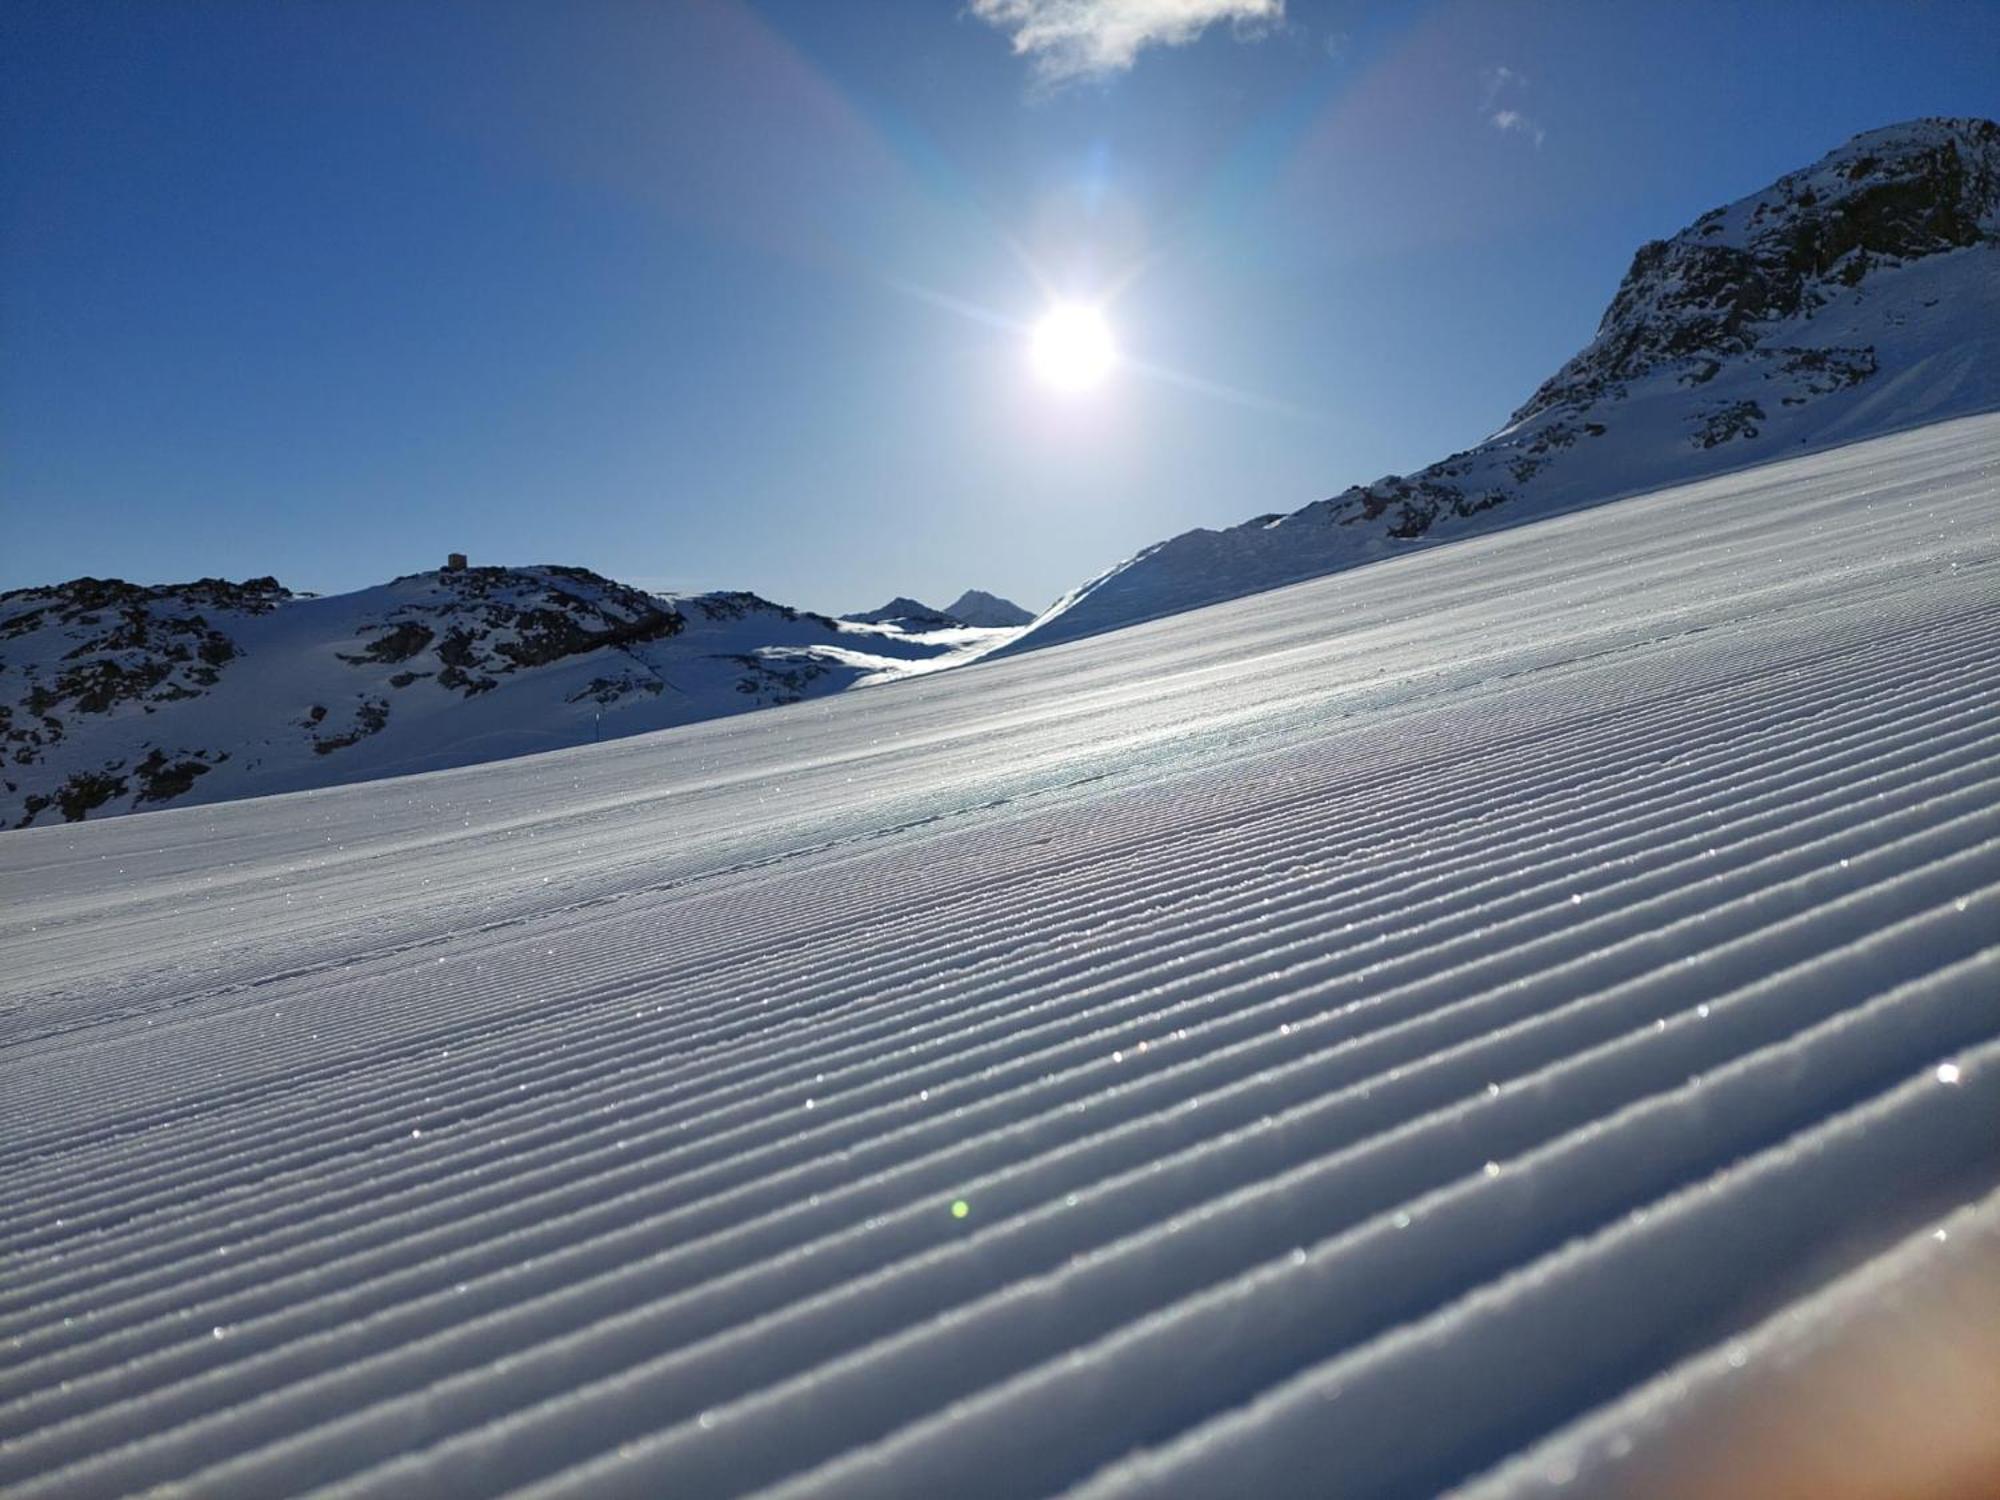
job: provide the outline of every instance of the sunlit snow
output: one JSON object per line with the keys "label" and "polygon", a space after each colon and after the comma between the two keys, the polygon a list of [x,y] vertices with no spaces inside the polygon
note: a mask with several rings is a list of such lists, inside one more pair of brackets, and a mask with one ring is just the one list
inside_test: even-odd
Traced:
{"label": "sunlit snow", "polygon": [[2000,1366],[1991,1321],[1957,1317],[2000,1265],[2000,421],[1988,415],[1867,442],[1478,538],[1079,642],[871,690],[504,763],[0,836],[0,1488],[10,1495],[388,1496],[1025,1495],[1715,1493],[1732,1443],[1837,1403],[1864,1430],[1878,1373],[1930,1395],[1909,1421],[1876,1423],[1888,1472],[1981,1457],[1944,1372]]}

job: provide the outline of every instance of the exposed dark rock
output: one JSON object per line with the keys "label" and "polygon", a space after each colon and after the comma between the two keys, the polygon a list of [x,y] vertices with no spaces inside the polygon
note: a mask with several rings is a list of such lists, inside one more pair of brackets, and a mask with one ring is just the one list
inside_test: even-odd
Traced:
{"label": "exposed dark rock", "polygon": [[185,794],[199,777],[208,773],[213,768],[204,760],[193,756],[171,761],[164,751],[156,748],[132,770],[141,784],[134,805],[164,802]]}
{"label": "exposed dark rock", "polygon": [[[69,643],[57,661],[27,659],[19,668],[29,684],[19,701],[35,717],[60,707],[77,714],[100,716],[131,704],[149,712],[156,705],[196,697],[219,682],[221,669],[240,654],[219,620],[265,614],[291,595],[268,576],[238,584],[210,577],[183,585],[151,587],[85,576],[54,587],[18,590],[0,596],[0,641],[20,640],[51,629]],[[0,725],[0,737],[18,761],[26,731],[11,724]]]}
{"label": "exposed dark rock", "polygon": [[439,684],[449,690],[457,691],[469,698],[494,689],[499,685],[497,678],[469,673],[460,666],[452,664],[439,672],[436,679]]}
{"label": "exposed dark rock", "polygon": [[571,703],[592,701],[602,706],[609,706],[635,694],[651,697],[658,696],[664,689],[664,685],[656,675],[633,671],[614,676],[598,676],[583,688],[567,696],[566,701]]}
{"label": "exposed dark rock", "polygon": [[90,811],[117,797],[124,795],[128,787],[126,779],[115,774],[116,766],[109,770],[98,772],[76,772],[66,779],[56,793],[55,802],[65,821],[74,822],[82,821]]}
{"label": "exposed dark rock", "polygon": [[1776,372],[1790,377],[1797,394],[1783,398],[1787,404],[1803,404],[1807,399],[1857,384],[1876,373],[1878,367],[1875,351],[1867,348],[1779,348],[1767,352],[1776,362]]}
{"label": "exposed dark rock", "polygon": [[826,615],[781,605],[748,591],[715,591],[682,602],[710,621],[739,620],[757,613],[768,613],[789,624],[803,619],[820,624],[829,630],[838,630],[838,622]]}
{"label": "exposed dark rock", "polygon": [[[385,631],[358,653],[341,653],[341,659],[356,664],[394,664],[406,661],[428,646],[435,637],[434,632],[427,626],[411,621],[404,621]],[[377,626],[367,629],[383,629]]]}
{"label": "exposed dark rock", "polygon": [[449,666],[462,669],[475,664],[479,658],[476,646],[476,639],[470,630],[460,627],[450,631],[439,644],[436,653],[439,659]]}
{"label": "exposed dark rock", "polygon": [[353,727],[335,735],[314,735],[313,748],[317,754],[326,755],[350,746],[381,731],[388,723],[390,709],[386,700],[370,698],[363,700],[356,710]]}
{"label": "exposed dark rock", "polygon": [[1761,407],[1755,401],[1743,400],[1726,404],[1702,416],[1694,440],[1697,446],[1706,449],[1740,438],[1755,438],[1759,433],[1759,424],[1769,420]]}
{"label": "exposed dark rock", "polygon": [[732,654],[725,658],[741,665],[746,671],[736,684],[736,692],[762,699],[768,705],[777,706],[801,701],[808,687],[828,670],[822,662],[809,658],[774,658],[745,654]]}

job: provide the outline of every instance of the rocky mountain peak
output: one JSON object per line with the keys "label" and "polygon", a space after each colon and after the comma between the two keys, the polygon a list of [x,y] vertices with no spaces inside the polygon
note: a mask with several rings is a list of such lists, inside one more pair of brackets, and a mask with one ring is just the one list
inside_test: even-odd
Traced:
{"label": "rocky mountain peak", "polygon": [[907,631],[922,631],[952,628],[966,623],[949,612],[938,610],[908,596],[898,596],[876,609],[847,615],[842,618],[854,623],[893,625]]}
{"label": "rocky mountain peak", "polygon": [[1517,424],[1558,406],[1578,407],[1666,365],[1684,364],[1698,383],[1717,361],[1751,352],[1777,322],[1811,314],[1883,269],[2000,238],[2000,125],[1980,119],[1925,119],[1863,133],[1812,165],[1736,202],[1710,211],[1671,239],[1651,241],[1638,250],[1590,345],[1541,386],[1510,420]]}
{"label": "rocky mountain peak", "polygon": [[986,628],[1009,628],[1023,626],[1032,622],[1034,614],[1010,600],[979,589],[968,589],[943,612],[969,625]]}

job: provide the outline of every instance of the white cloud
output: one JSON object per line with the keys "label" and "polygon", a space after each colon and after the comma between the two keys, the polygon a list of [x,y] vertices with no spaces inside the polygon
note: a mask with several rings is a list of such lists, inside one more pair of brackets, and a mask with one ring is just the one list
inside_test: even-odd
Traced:
{"label": "white cloud", "polygon": [[1488,117],[1493,126],[1503,132],[1521,133],[1531,137],[1538,148],[1542,145],[1546,136],[1546,130],[1530,117],[1515,109],[1506,108],[1494,112]]}
{"label": "white cloud", "polygon": [[1502,94],[1510,89],[1526,89],[1528,81],[1524,75],[1505,65],[1498,65],[1486,69],[1484,73],[1485,92],[1481,105],[1482,111],[1489,111]]}
{"label": "white cloud", "polygon": [[1239,36],[1256,37],[1283,20],[1284,0],[969,0],[972,16],[1008,33],[1015,53],[1029,58],[1043,81],[1060,82],[1130,69],[1140,51],[1148,46],[1188,44],[1213,24],[1229,22]]}
{"label": "white cloud", "polygon": [[1545,142],[1546,131],[1539,121],[1522,110],[1511,105],[1496,108],[1503,96],[1519,95],[1529,89],[1529,81],[1525,75],[1507,66],[1499,65],[1484,70],[1484,93],[1479,109],[1492,126],[1503,133],[1518,133],[1531,139],[1538,148]]}

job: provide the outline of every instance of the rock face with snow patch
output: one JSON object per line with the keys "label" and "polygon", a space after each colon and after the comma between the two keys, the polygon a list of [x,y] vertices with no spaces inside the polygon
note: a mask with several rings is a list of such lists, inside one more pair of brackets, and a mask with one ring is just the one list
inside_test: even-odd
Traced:
{"label": "rock face with snow patch", "polygon": [[425,571],[349,595],[297,596],[270,578],[151,587],[91,578],[0,595],[0,828],[297,789],[494,759],[796,701],[888,675],[955,649],[799,611],[739,591],[676,597],[646,593],[577,567],[546,566]]}
{"label": "rock face with snow patch", "polygon": [[666,639],[684,628],[681,616],[659,598],[578,568],[550,566],[532,569],[477,567],[411,575],[390,584],[398,602],[357,628],[367,644],[340,658],[353,666],[399,666],[389,683],[399,688],[428,676],[448,691],[469,697],[494,689],[506,675],[606,647],[619,647]]}
{"label": "rock face with snow patch", "polygon": [[1315,577],[1424,545],[1803,451],[2000,407],[2000,126],[1981,119],[1924,119],[1863,134],[1815,164],[1639,250],[1590,344],[1538,389],[1493,438],[1408,476],[1393,475],[1283,515],[1262,515],[1226,531],[1196,530],[1156,545],[1070,593],[1008,650],[1032,649]]}

